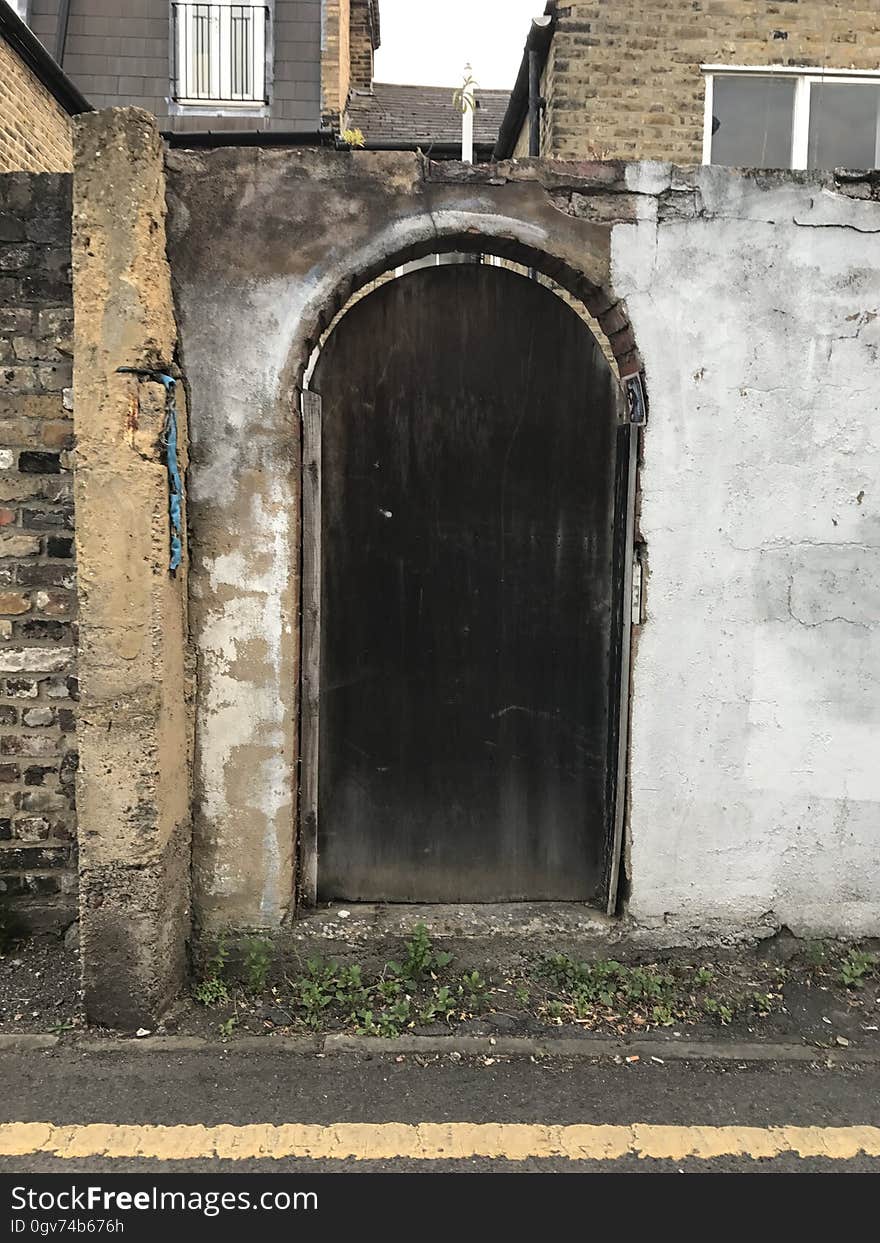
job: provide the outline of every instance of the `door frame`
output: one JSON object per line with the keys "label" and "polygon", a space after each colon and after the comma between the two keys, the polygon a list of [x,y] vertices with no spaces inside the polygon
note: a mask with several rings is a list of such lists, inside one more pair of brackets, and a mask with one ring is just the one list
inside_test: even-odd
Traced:
{"label": "door frame", "polygon": [[[322,397],[306,386],[299,394],[301,429],[301,584],[299,782],[295,909],[312,909],[317,905],[318,861],[322,551]],[[615,528],[623,527],[622,573],[618,596],[621,642],[616,695],[610,695],[609,716],[611,722],[608,761],[612,766],[613,803],[607,829],[604,909],[609,916],[618,911],[628,786],[632,653],[632,634],[638,622],[633,616],[633,583],[636,558],[636,505],[641,431],[647,419],[647,402],[640,373],[619,380],[618,420],[623,429],[626,457],[622,512],[615,513]]]}

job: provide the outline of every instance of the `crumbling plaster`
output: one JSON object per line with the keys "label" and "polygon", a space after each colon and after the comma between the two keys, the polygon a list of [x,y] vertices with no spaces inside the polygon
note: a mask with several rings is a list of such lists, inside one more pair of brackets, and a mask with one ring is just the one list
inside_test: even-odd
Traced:
{"label": "crumbling plaster", "polygon": [[878,464],[872,379],[880,333],[880,209],[869,181],[840,184],[820,174],[742,175],[724,170],[527,162],[484,169],[429,165],[415,155],[233,149],[168,155],[169,249],[191,408],[191,619],[199,663],[194,810],[194,890],[200,926],[278,926],[293,910],[298,746],[299,434],[296,389],[319,333],[354,289],[400,261],[431,250],[471,245],[537,266],[588,302],[616,339],[624,375],[644,364],[652,403],[644,444],[640,533],[648,552],[647,616],[635,652],[627,854],[630,919],[690,938],[758,932],[787,923],[801,931],[871,932],[880,915],[880,858],[876,849],[880,779],[874,774],[880,699],[876,596]]}

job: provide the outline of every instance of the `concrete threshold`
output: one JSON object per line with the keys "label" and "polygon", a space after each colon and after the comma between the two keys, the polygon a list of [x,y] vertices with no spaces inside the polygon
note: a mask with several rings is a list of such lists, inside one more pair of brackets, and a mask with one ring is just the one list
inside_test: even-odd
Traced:
{"label": "concrete threshold", "polygon": [[333,903],[318,908],[298,917],[284,929],[283,937],[291,942],[338,941],[368,943],[390,938],[408,937],[418,925],[424,925],[432,938],[456,939],[516,937],[518,941],[538,940],[543,942],[552,937],[575,937],[603,942],[618,938],[624,930],[622,922],[586,904],[548,901],[472,904],[411,904]]}
{"label": "concrete threshold", "polygon": [[349,1056],[454,1055],[460,1058],[556,1058],[600,1061],[608,1059],[654,1062],[795,1063],[834,1066],[880,1064],[880,1049],[829,1048],[781,1041],[752,1042],[718,1039],[675,1039],[661,1036],[627,1040],[590,1036],[473,1036],[457,1034],[424,1036],[404,1034],[396,1038],[357,1036],[343,1033],[309,1036],[246,1036],[225,1040],[192,1036],[155,1036],[143,1037],[14,1033],[0,1035],[0,1052],[61,1051],[116,1056],[144,1053],[191,1054],[210,1052],[278,1054],[286,1056]]}

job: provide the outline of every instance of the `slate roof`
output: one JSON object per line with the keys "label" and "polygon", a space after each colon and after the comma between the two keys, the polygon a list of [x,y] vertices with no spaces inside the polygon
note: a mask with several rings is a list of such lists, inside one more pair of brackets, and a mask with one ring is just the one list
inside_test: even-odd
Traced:
{"label": "slate roof", "polygon": [[[461,138],[461,114],[453,102],[454,87],[438,87],[390,84],[374,82],[372,92],[353,90],[348,107],[349,127],[361,130],[368,141],[397,141],[404,143],[459,142]],[[477,89],[474,134],[475,144],[495,144],[510,95],[509,91]]]}

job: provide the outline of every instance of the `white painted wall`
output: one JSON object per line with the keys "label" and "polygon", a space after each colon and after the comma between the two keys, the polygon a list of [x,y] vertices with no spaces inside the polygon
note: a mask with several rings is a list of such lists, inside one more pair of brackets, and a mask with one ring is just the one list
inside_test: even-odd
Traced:
{"label": "white painted wall", "polygon": [[[878,934],[880,930],[880,420],[877,401],[880,340],[880,206],[802,184],[770,187],[717,169],[697,174],[706,217],[665,224],[616,226],[612,240],[613,284],[628,306],[645,362],[651,401],[644,470],[641,530],[648,547],[647,618],[638,642],[634,681],[630,825],[631,915],[637,922],[689,935],[760,930],[787,924],[798,933]],[[633,167],[628,177],[634,190],[654,188],[662,169]]]}

